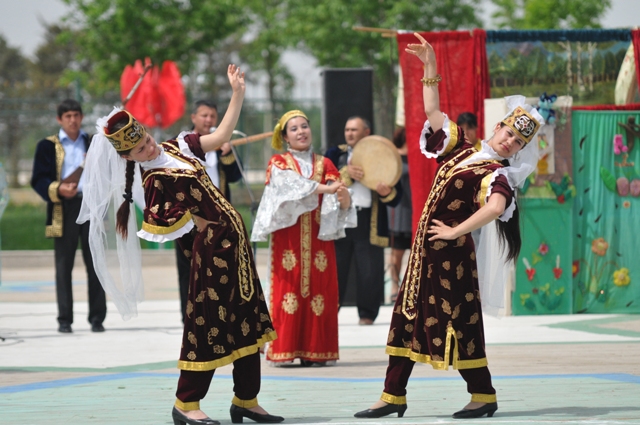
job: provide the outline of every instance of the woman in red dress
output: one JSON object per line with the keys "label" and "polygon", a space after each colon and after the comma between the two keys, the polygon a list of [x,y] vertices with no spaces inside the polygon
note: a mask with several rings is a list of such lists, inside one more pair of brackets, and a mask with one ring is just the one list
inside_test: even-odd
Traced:
{"label": "woman in red dress", "polygon": [[275,365],[290,363],[299,358],[304,366],[331,364],[338,359],[338,295],[337,272],[333,240],[344,235],[350,211],[355,216],[348,191],[340,179],[340,174],[331,161],[312,152],[312,136],[308,119],[302,111],[295,110],[285,113],[275,127],[272,146],[280,151],[284,140],[287,145],[288,152],[274,155],[268,164],[265,189],[252,232],[252,241],[265,241],[271,233],[270,256],[270,307],[275,328],[279,336],[278,340],[270,343],[266,352],[267,359]]}

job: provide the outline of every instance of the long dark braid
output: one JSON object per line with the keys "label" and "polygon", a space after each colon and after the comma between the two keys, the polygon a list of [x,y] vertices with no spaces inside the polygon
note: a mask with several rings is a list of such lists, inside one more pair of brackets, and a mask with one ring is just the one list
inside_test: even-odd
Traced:
{"label": "long dark braid", "polygon": [[134,176],[135,166],[135,162],[128,160],[126,165],[125,176],[125,192],[123,196],[125,200],[118,209],[116,216],[116,231],[121,235],[123,239],[127,239],[128,233],[128,221],[130,213],[130,205],[133,201],[132,192],[132,187]]}

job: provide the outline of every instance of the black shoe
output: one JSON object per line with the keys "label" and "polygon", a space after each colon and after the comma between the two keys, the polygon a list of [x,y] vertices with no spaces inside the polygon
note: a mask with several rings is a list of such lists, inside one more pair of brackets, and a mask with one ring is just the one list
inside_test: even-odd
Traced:
{"label": "black shoe", "polygon": [[407,408],[407,404],[386,404],[388,405],[375,409],[369,409],[358,412],[353,417],[360,418],[378,418],[386,416],[397,412],[399,418],[402,418]]}
{"label": "black shoe", "polygon": [[104,332],[105,330],[105,329],[101,323],[94,323],[96,324],[92,324],[91,329],[92,332]]}
{"label": "black shoe", "polygon": [[221,425],[218,421],[213,420],[209,418],[201,419],[193,419],[189,418],[182,413],[174,406],[172,413],[172,417],[175,425]]}
{"label": "black shoe", "polygon": [[60,324],[58,330],[58,332],[63,333],[72,333],[72,329],[70,324]]}
{"label": "black shoe", "polygon": [[260,414],[252,411],[248,409],[236,406],[232,404],[230,408],[230,414],[232,423],[243,423],[243,418],[245,417],[259,423],[278,423],[284,421],[283,417],[266,414]]}
{"label": "black shoe", "polygon": [[487,414],[488,417],[492,417],[498,408],[497,401],[492,403],[488,403],[481,407],[474,409],[464,409],[454,413],[452,417],[456,419],[464,419],[479,418]]}

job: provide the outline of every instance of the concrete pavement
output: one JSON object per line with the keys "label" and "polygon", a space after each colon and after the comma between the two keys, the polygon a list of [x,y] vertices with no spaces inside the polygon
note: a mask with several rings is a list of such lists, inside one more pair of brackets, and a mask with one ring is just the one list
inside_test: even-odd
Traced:
{"label": "concrete pavement", "polygon": [[[124,322],[110,303],[104,333],[92,333],[87,322],[86,281],[80,257],[74,274],[75,320],[73,334],[57,334],[52,252],[2,252],[2,280],[0,284],[0,400],[0,423],[42,424],[170,424],[178,372],[175,367],[181,338],[181,330],[176,272],[173,250],[144,252],[145,299],[136,318]],[[471,424],[640,424],[640,315],[562,315],[554,316],[485,317],[488,356],[500,405],[495,417],[465,421]],[[460,423],[449,416],[469,401],[464,382],[455,371],[434,371],[429,366],[417,365],[408,386],[408,410],[402,420],[392,416],[376,420],[357,420],[352,414],[371,405],[381,394],[387,359],[383,352],[392,308],[384,306],[374,326],[358,326],[356,308],[346,307],[339,312],[340,361],[333,368],[270,367],[263,361],[263,381],[259,401],[270,412],[287,417],[285,423],[375,424]],[[232,394],[231,365],[217,371],[207,398],[201,403],[204,411],[224,424],[230,423],[228,411]],[[260,250],[257,257],[259,275],[266,276],[266,251]]]}

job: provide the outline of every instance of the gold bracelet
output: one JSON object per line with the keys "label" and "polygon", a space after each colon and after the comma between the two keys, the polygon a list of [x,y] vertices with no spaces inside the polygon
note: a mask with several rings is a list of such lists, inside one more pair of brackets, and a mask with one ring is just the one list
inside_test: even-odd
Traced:
{"label": "gold bracelet", "polygon": [[423,78],[420,80],[423,84],[425,86],[434,86],[438,85],[439,82],[442,81],[442,77],[438,73],[435,77],[431,78]]}

